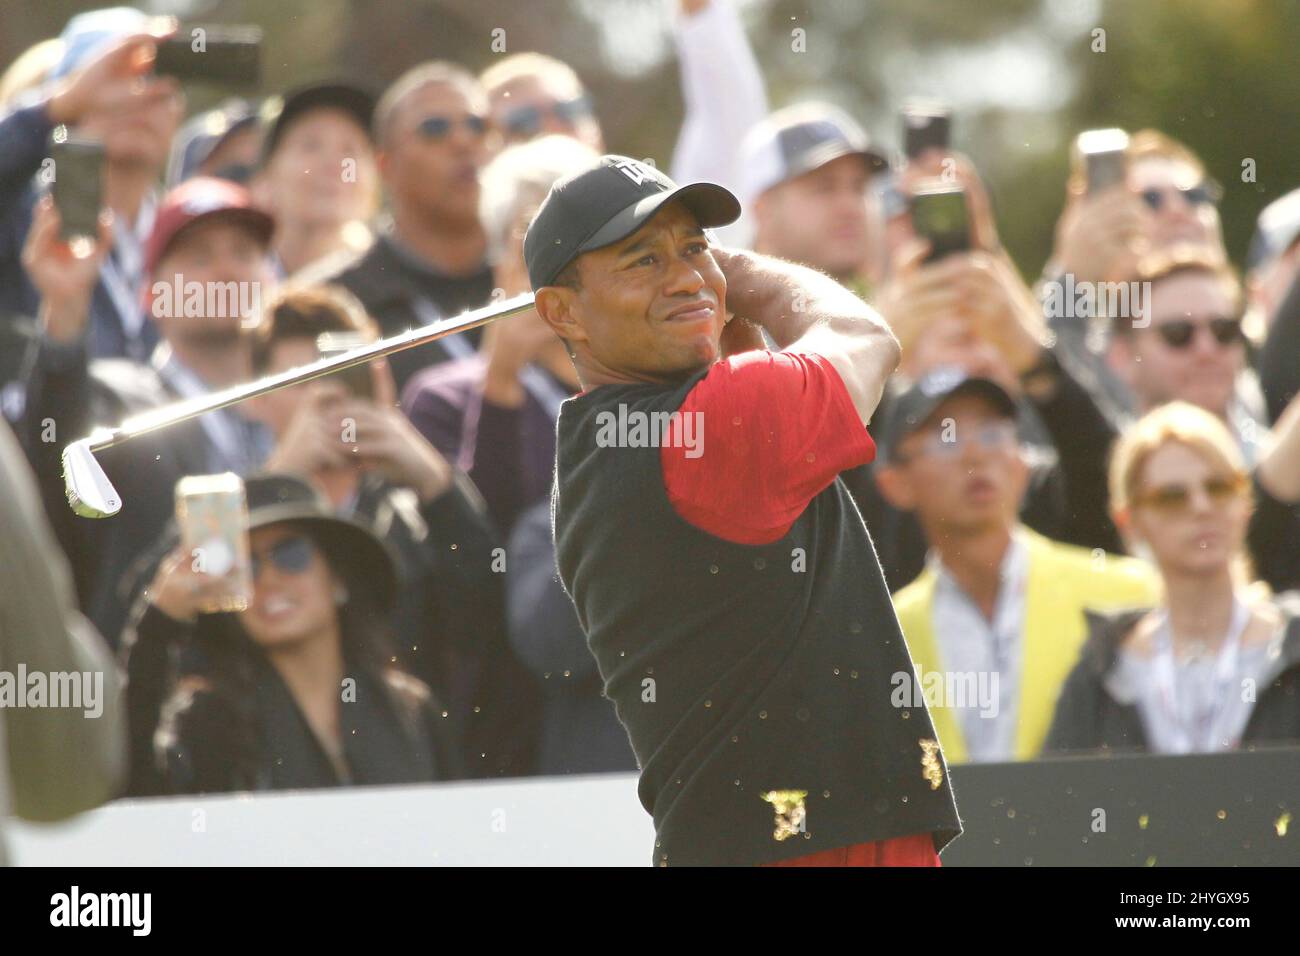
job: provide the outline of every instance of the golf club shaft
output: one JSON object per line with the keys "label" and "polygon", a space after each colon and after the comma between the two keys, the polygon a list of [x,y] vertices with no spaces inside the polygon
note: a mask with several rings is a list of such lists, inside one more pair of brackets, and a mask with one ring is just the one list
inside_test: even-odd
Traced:
{"label": "golf club shaft", "polygon": [[97,452],[125,441],[276,390],[305,382],[407,349],[420,346],[457,333],[467,331],[530,309],[535,298],[529,293],[429,325],[416,328],[336,356],[196,398],[176,403],[130,417],[115,428],[98,430],[90,436],[89,450]]}

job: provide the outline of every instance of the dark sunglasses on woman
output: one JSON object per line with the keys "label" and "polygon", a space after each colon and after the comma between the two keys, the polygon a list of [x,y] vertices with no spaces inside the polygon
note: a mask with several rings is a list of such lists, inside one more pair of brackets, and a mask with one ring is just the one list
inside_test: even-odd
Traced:
{"label": "dark sunglasses on woman", "polygon": [[[1136,498],[1136,503],[1170,514],[1185,512],[1190,508],[1194,485],[1179,483],[1172,483],[1152,488]],[[1244,474],[1212,476],[1204,480],[1199,486],[1213,506],[1222,506],[1243,493],[1248,480]]]}
{"label": "dark sunglasses on woman", "polygon": [[1220,191],[1216,184],[1208,181],[1193,186],[1185,187],[1177,187],[1171,190],[1167,190],[1156,188],[1149,188],[1142,191],[1139,195],[1152,211],[1159,212],[1168,198],[1168,193],[1177,192],[1190,207],[1197,207],[1204,204],[1216,204],[1220,197]]}
{"label": "dark sunglasses on woman", "polygon": [[523,106],[505,113],[503,124],[509,133],[514,135],[531,136],[540,131],[545,116],[550,115],[568,126],[573,127],[580,121],[592,115],[592,105],[589,97],[584,94],[574,99],[556,102],[547,108],[533,105]]}
{"label": "dark sunglasses on woman", "polygon": [[487,131],[487,117],[476,114],[468,114],[459,118],[444,116],[428,116],[417,125],[416,129],[420,136],[427,140],[441,140],[450,135],[454,127],[458,125],[464,125],[473,136],[481,136]]}
{"label": "dark sunglasses on woman", "polygon": [[292,574],[298,574],[307,570],[315,553],[315,546],[309,538],[303,535],[284,538],[268,549],[265,556],[255,554],[251,555],[251,571],[253,579],[256,580],[266,559],[281,572]]}
{"label": "dark sunglasses on woman", "polygon": [[1187,319],[1180,319],[1156,325],[1155,330],[1168,347],[1181,350],[1190,347],[1198,329],[1206,326],[1216,342],[1223,347],[1228,347],[1243,340],[1241,319],[1233,317],[1216,317],[1204,322],[1197,322]]}

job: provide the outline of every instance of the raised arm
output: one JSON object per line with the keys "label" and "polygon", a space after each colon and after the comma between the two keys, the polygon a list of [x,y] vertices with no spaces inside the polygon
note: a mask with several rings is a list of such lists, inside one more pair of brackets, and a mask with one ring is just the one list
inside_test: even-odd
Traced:
{"label": "raised arm", "polygon": [[712,250],[727,280],[727,309],[761,327],[783,351],[816,353],[829,360],[842,380],[864,427],[869,422],[880,400],[886,381],[899,364],[900,347],[888,325],[870,306],[830,278],[814,270],[753,252],[716,249]]}

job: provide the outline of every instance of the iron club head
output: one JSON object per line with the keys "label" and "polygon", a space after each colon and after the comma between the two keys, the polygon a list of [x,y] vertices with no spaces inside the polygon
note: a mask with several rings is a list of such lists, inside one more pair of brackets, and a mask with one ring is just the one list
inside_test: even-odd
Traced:
{"label": "iron club head", "polygon": [[71,443],[65,447],[62,453],[63,474],[67,499],[74,512],[85,517],[98,518],[110,517],[120,510],[121,498],[94,456],[91,446],[94,435]]}

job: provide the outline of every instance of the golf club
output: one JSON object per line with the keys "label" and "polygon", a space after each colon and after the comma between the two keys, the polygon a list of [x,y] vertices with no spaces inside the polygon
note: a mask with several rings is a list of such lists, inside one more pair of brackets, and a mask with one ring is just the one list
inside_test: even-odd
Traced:
{"label": "golf club", "polygon": [[533,306],[534,296],[529,293],[374,342],[349,352],[199,397],[178,402],[130,417],[115,428],[98,428],[86,437],[67,445],[61,454],[67,500],[74,512],[85,517],[102,518],[117,514],[122,504],[120,497],[95,457],[95,453],[137,437],[243,401],[465,331],[526,311]]}

